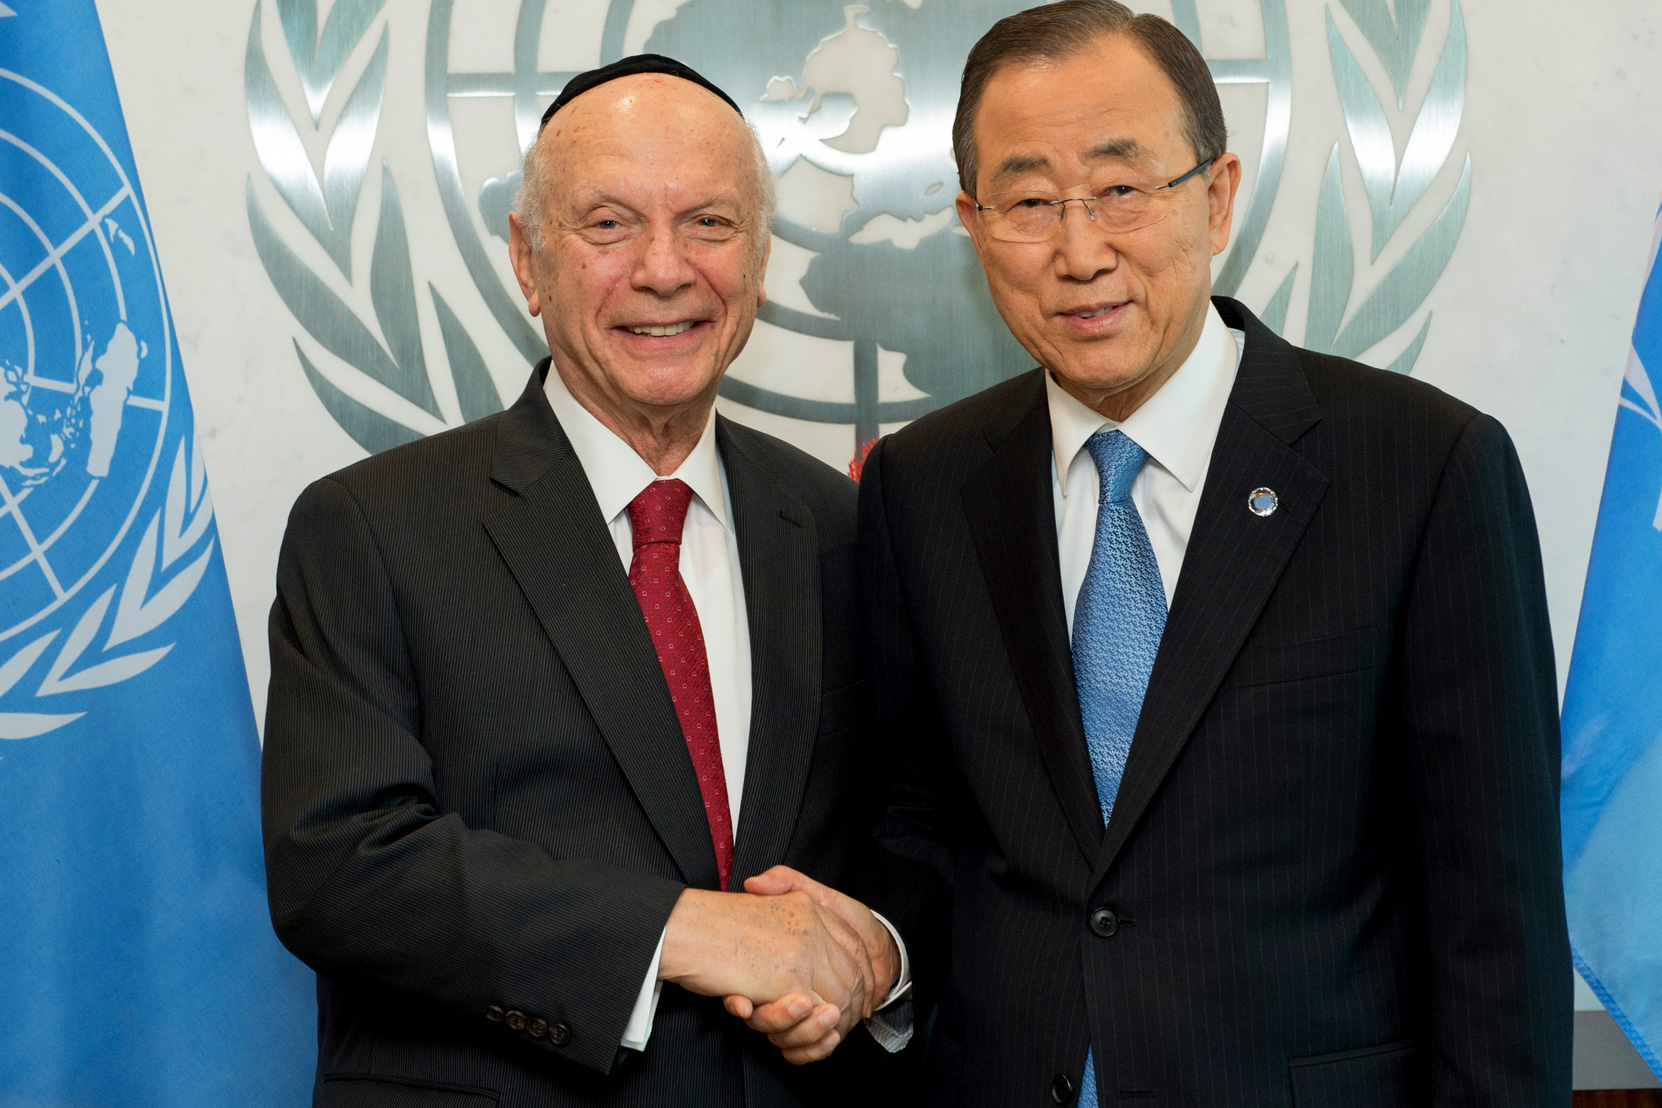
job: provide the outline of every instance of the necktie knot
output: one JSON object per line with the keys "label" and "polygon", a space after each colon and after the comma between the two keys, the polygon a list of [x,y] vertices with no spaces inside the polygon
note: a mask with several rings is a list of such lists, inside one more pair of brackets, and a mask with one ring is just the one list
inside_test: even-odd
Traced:
{"label": "necktie knot", "polygon": [[1132,485],[1148,456],[1140,446],[1118,429],[1095,433],[1084,445],[1098,468],[1100,483],[1100,505],[1125,500],[1129,497]]}
{"label": "necktie knot", "polygon": [[639,550],[644,545],[659,543],[680,544],[692,494],[690,486],[678,479],[654,481],[631,501],[627,509],[631,525],[633,549]]}

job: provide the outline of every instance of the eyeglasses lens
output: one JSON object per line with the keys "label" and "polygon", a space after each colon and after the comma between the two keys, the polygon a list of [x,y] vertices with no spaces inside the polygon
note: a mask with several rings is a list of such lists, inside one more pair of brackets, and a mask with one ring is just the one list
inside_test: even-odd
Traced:
{"label": "eyeglasses lens", "polygon": [[1057,201],[1047,197],[989,197],[993,202],[985,210],[993,237],[1005,241],[1024,243],[1040,243],[1048,241],[1057,234],[1066,219],[1087,220],[1093,229],[1108,233],[1121,233],[1141,229],[1156,221],[1160,216],[1151,194],[1140,190],[1124,190],[1090,198],[1068,198]]}

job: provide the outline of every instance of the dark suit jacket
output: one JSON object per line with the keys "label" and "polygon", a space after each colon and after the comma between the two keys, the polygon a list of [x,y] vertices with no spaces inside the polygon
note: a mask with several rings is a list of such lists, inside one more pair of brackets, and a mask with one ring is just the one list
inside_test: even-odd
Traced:
{"label": "dark suit jacket", "polygon": [[[861,541],[879,733],[897,755],[899,777],[879,833],[895,858],[861,887],[905,935],[923,998],[940,1001],[929,1065],[935,1103],[1002,1106],[1067,1100],[1094,1046],[1102,1104],[1326,1108],[1568,1105],[1571,1000],[1557,821],[1559,747],[1554,671],[1535,522],[1517,456],[1500,424],[1423,383],[1290,347],[1233,300],[1216,300],[1225,320],[1248,336],[1110,824],[1103,828],[1076,697],[1060,582],[1051,486],[1052,442],[1042,377],[1037,370],[932,415],[880,442],[866,462],[861,491]],[[1276,491],[1280,509],[1261,519],[1246,503],[1259,485]]]}
{"label": "dark suit jacket", "polygon": [[[713,1001],[666,985],[646,1052],[620,1052],[620,1039],[668,915],[683,887],[716,888],[717,866],[693,766],[641,613],[587,480],[542,391],[544,361],[511,411],[368,459],[311,485],[295,505],[283,546],[271,622],[272,672],[264,751],[263,804],[271,912],[280,939],[319,973],[320,1055],[315,1103],[322,1106],[788,1105],[816,1101],[876,1046],[860,1034],[848,1060],[794,1069]],[[782,861],[835,885],[868,837],[880,792],[869,746],[855,559],[856,489],[846,477],[771,437],[718,418],[717,437],[731,491],[751,638],[753,709],[747,772],[730,887]]]}

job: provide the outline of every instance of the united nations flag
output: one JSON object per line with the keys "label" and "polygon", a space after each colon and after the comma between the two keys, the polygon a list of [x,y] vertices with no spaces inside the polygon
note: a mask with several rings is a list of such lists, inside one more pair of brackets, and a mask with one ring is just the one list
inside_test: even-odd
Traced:
{"label": "united nations flag", "polygon": [[1662,824],[1656,809],[1662,794],[1662,460],[1662,409],[1656,384],[1662,377],[1662,218],[1660,214],[1621,393],[1563,708],[1562,836],[1569,931],[1576,966],[1654,1072],[1662,1078]]}
{"label": "united nations flag", "polygon": [[219,543],[161,276],[94,0],[3,0],[0,4],[0,1105],[224,1107],[304,1103],[315,1057],[311,975],[276,944],[267,915],[258,829],[258,744]]}

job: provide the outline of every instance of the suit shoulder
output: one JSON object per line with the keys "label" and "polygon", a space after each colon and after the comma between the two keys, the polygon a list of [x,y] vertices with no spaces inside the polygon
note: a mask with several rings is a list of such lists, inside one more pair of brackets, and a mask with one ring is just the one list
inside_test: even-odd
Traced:
{"label": "suit shoulder", "polygon": [[1408,421],[1457,435],[1481,413],[1477,409],[1424,381],[1335,356],[1296,348],[1315,398],[1327,417],[1343,419],[1348,416],[1366,416],[1371,420]]}
{"label": "suit shoulder", "polygon": [[489,479],[498,425],[505,413],[498,414],[385,450],[331,473],[312,483],[301,495],[296,508],[312,499],[344,491],[367,516],[414,514],[429,517],[437,504],[458,502],[461,491]]}
{"label": "suit shoulder", "polygon": [[1044,396],[1043,370],[1035,368],[921,417],[888,437],[884,455],[890,459],[915,453],[932,454],[958,446],[985,449],[989,433],[996,434],[1013,426],[1037,403],[1042,403]]}
{"label": "suit shoulder", "polygon": [[1365,466],[1383,466],[1409,484],[1422,480],[1431,488],[1449,474],[1475,464],[1502,481],[1522,480],[1521,464],[1509,433],[1499,420],[1425,382],[1344,359],[1300,350],[1306,377],[1323,419],[1310,444],[1315,450],[1327,452],[1333,465],[1345,458],[1362,460]]}
{"label": "suit shoulder", "polygon": [[775,478],[794,495],[803,500],[817,514],[852,521],[857,499],[857,485],[844,473],[782,439],[729,419],[722,419],[725,432],[738,447],[760,464],[773,470]]}

